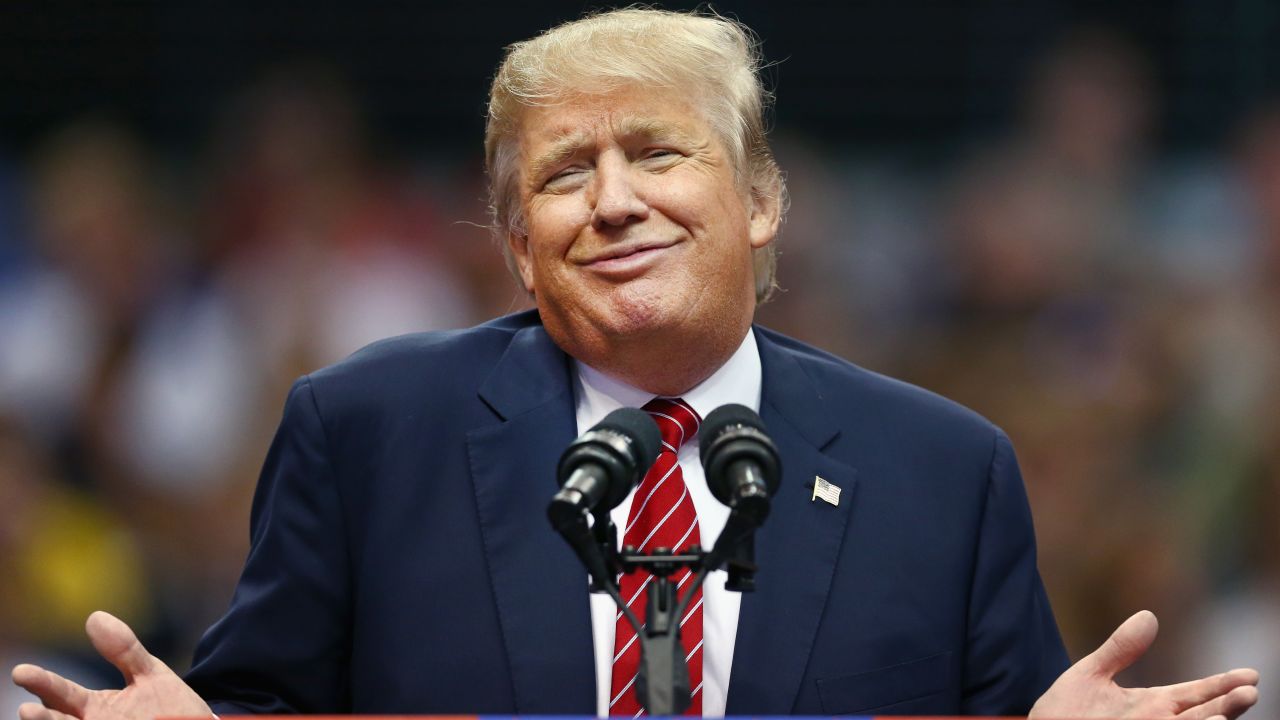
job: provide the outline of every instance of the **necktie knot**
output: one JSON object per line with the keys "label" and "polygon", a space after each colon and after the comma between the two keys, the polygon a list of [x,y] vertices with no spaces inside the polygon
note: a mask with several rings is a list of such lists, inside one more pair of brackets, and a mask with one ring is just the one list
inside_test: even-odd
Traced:
{"label": "necktie knot", "polygon": [[667,449],[677,453],[680,447],[695,436],[701,422],[699,415],[690,405],[680,398],[671,398],[657,397],[645,404],[642,409],[650,414],[658,425],[663,442]]}

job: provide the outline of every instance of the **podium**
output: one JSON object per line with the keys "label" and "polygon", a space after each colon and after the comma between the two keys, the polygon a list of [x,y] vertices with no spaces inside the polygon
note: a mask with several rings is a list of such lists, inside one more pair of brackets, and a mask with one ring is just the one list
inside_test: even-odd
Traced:
{"label": "podium", "polygon": [[[514,720],[524,716],[514,715],[326,715],[289,715],[285,716],[257,715],[244,716],[222,715],[219,720]],[[860,715],[858,716],[840,716],[842,720],[1016,720],[1022,716],[1006,716],[1002,718],[969,716],[886,716]],[[595,716],[565,715],[537,715],[528,717],[534,720],[595,720]],[[828,717],[826,716],[749,716],[749,720],[796,720],[806,717]],[[207,718],[159,718],[156,720],[210,720]],[[735,720],[734,716],[726,716],[725,720]],[[742,720],[748,720],[745,716]]]}

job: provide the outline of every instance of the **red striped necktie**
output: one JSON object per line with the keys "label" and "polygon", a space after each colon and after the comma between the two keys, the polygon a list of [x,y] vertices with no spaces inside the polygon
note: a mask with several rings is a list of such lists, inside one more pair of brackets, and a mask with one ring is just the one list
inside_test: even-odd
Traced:
{"label": "red striped necktie", "polygon": [[[678,448],[695,436],[702,418],[682,399],[656,398],[642,407],[657,421],[662,437],[662,450],[634,494],[623,536],[623,545],[630,545],[647,554],[658,548],[670,548],[677,553],[701,542],[697,515],[678,462]],[[609,714],[639,716],[644,712],[635,692],[635,681],[640,659],[640,644],[630,623],[617,612]],[[703,645],[702,593],[700,588],[687,605],[688,609],[681,621],[681,638],[689,668],[692,703],[684,715],[701,716]],[[653,576],[642,570],[621,576],[620,593],[640,622],[644,624],[648,587]],[[681,595],[693,576],[687,568],[672,575]]]}

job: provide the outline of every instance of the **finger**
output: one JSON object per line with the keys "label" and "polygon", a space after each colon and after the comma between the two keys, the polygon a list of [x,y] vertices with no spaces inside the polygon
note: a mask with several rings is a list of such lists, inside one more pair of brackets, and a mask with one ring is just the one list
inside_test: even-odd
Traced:
{"label": "finger", "polygon": [[29,664],[20,664],[13,669],[11,676],[15,683],[39,698],[47,708],[74,716],[81,716],[90,698],[90,691],[76,683],[48,670]]}
{"label": "finger", "polygon": [[1242,668],[1204,678],[1167,687],[1175,701],[1177,710],[1180,711],[1200,705],[1228,693],[1237,687],[1258,685],[1259,677],[1258,671],[1252,669]]}
{"label": "finger", "polygon": [[1088,656],[1081,660],[1080,664],[1087,672],[1110,679],[1116,674],[1128,667],[1146,652],[1154,640],[1158,631],[1158,622],[1155,615],[1149,611],[1144,610],[1135,614],[1122,623],[1100,647]]}
{"label": "finger", "polygon": [[1238,687],[1223,695],[1177,715],[1177,720],[1209,720],[1215,717],[1221,717],[1227,720],[1235,720],[1258,701],[1258,689],[1250,684]]}
{"label": "finger", "polygon": [[19,720],[77,720],[73,716],[57,711],[35,703],[22,703],[18,709],[18,714]]}
{"label": "finger", "polygon": [[90,615],[86,623],[86,631],[95,649],[124,675],[126,683],[132,684],[135,676],[147,674],[165,666],[145,649],[127,624],[106,612],[96,611]]}
{"label": "finger", "polygon": [[1229,693],[1224,700],[1224,708],[1221,714],[1229,720],[1235,720],[1256,704],[1259,698],[1259,694],[1257,688],[1253,686],[1246,686],[1237,688]]}

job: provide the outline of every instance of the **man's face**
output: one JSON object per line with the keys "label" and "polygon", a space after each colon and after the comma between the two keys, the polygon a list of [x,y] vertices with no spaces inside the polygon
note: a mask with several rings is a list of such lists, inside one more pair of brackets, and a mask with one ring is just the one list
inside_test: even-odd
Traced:
{"label": "man's face", "polygon": [[601,96],[576,96],[553,106],[526,109],[518,133],[520,197],[528,235],[509,238],[525,286],[533,294],[547,330],[566,352],[599,367],[602,355],[635,349],[636,341],[673,353],[689,352],[689,339],[736,347],[749,326],[754,309],[753,250],[770,243],[777,229],[776,203],[752,200],[749,192],[737,183],[726,148],[701,113],[676,91],[632,87]]}

